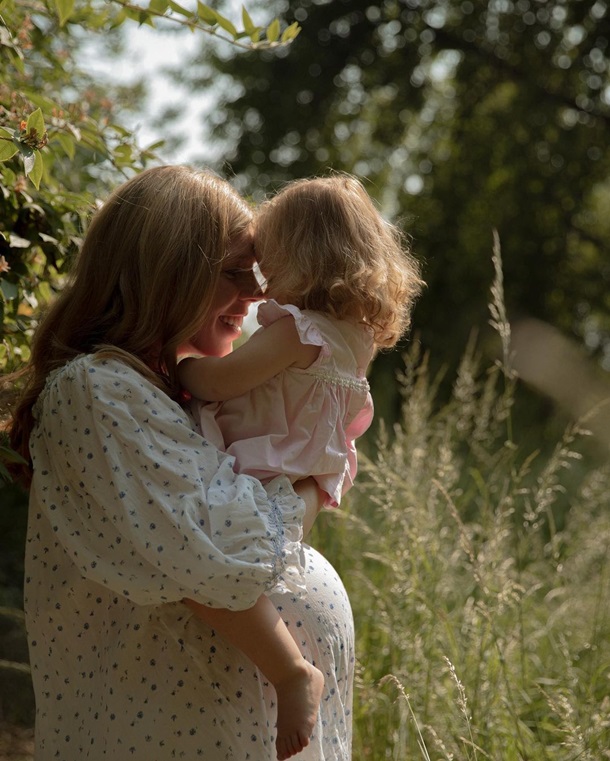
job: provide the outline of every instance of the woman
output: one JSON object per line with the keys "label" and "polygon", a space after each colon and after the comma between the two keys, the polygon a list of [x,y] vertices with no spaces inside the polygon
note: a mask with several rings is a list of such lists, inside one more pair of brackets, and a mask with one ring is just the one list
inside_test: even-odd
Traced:
{"label": "woman", "polygon": [[34,336],[27,386],[14,417],[11,438],[16,449],[30,458],[31,491],[26,563],[25,606],[37,708],[36,759],[140,759],[273,760],[276,711],[274,691],[250,661],[215,633],[205,617],[205,608],[249,609],[264,592],[272,598],[307,659],[325,673],[325,691],[311,744],[297,757],[305,761],[350,759],[353,623],[345,590],[332,568],[317,552],[299,543],[303,521],[308,528],[319,508],[319,495],[312,481],[298,483],[295,491],[283,476],[264,487],[256,479],[234,474],[232,458],[215,449],[181,405],[176,369],[178,353],[191,346],[202,353],[220,357],[230,351],[250,303],[257,299],[250,209],[224,180],[184,167],[161,167],[147,170],[117,189],[92,219],[72,279]]}

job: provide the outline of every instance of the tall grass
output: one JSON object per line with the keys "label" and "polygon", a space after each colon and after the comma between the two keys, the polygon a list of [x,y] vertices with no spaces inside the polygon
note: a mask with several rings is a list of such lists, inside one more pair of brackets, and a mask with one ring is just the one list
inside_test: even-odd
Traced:
{"label": "tall grass", "polygon": [[494,251],[496,276],[492,290],[491,319],[503,342],[502,360],[483,372],[474,346],[469,346],[454,382],[452,399],[439,407],[425,357],[410,354],[401,380],[404,396],[402,419],[392,431],[381,430],[374,457],[361,459],[361,473],[346,510],[317,531],[318,544],[334,561],[342,574],[351,597],[356,622],[358,663],[355,712],[354,761],[437,759],[456,760],[598,761],[610,757],[610,466],[583,462],[579,448],[586,431],[574,423],[549,453],[528,452],[512,437],[516,381],[510,365],[510,329],[504,313],[499,246]]}
{"label": "tall grass", "polygon": [[570,425],[552,448],[530,452],[514,432],[517,378],[512,370],[510,328],[504,308],[499,245],[496,240],[490,321],[500,337],[500,361],[483,368],[474,343],[467,348],[448,403],[438,403],[437,385],[415,343],[400,381],[404,398],[401,420],[390,430],[380,429],[373,456],[361,458],[361,473],[345,510],[336,511],[333,520],[319,520],[313,541],[332,559],[348,586],[356,623],[358,664],[354,712],[354,761],[485,761],[602,761],[610,757],[610,463],[594,464],[581,457],[584,429],[577,424]]}

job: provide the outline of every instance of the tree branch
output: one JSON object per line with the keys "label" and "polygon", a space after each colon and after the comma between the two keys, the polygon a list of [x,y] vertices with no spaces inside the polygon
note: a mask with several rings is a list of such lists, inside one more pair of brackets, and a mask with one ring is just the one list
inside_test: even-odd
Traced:
{"label": "tree branch", "polygon": [[215,25],[211,25],[201,21],[195,12],[190,19],[187,17],[181,18],[177,16],[169,15],[164,11],[157,11],[150,8],[145,8],[125,0],[111,0],[111,2],[122,7],[127,10],[143,14],[147,16],[166,20],[191,30],[196,30],[204,33],[226,42],[244,50],[250,51],[257,50],[266,50],[285,46],[293,40],[281,41],[276,41],[264,40],[260,42],[256,42],[252,41],[248,43],[240,42],[236,37],[228,36],[219,32]]}

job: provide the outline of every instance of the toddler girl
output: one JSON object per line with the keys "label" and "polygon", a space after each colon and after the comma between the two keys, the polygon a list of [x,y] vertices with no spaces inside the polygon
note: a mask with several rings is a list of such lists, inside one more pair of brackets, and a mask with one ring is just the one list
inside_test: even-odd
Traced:
{"label": "toddler girl", "polygon": [[[335,507],[353,483],[357,468],[354,440],[369,427],[374,410],[365,373],[376,349],[393,347],[407,328],[413,303],[421,288],[418,265],[402,242],[399,230],[384,220],[360,182],[351,176],[337,175],[327,178],[294,181],[261,207],[256,220],[255,245],[258,263],[266,281],[266,301],[257,309],[261,328],[247,342],[225,357],[190,357],[179,364],[180,379],[188,393],[208,403],[200,407],[203,431],[214,430],[214,420],[223,441],[214,442],[235,457],[235,469],[264,481],[284,473],[294,482],[312,475],[324,495],[325,505]],[[270,601],[264,595],[250,611],[214,611],[220,621],[212,622],[217,630],[250,656],[276,688],[278,700],[277,749],[280,761],[298,753],[309,743],[323,689],[322,672],[305,663]]]}

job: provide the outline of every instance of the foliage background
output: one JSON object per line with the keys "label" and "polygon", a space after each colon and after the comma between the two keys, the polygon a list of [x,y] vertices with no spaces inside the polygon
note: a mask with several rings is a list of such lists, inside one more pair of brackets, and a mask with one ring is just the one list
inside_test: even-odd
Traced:
{"label": "foliage background", "polygon": [[[116,3],[4,0],[0,6],[0,136],[14,129],[20,150],[0,165],[0,367],[6,374],[28,358],[28,341],[40,310],[60,287],[92,207],[111,185],[163,156],[168,162],[186,135],[202,135],[194,160],[214,166],[254,200],[297,177],[342,169],[361,176],[387,216],[401,222],[423,264],[428,288],[415,312],[413,336],[403,351],[378,357],[370,373],[379,425],[363,445],[362,483],[340,518],[320,522],[315,539],[345,577],[355,609],[360,647],[355,757],[401,759],[430,753],[432,758],[606,758],[609,741],[608,480],[610,344],[608,226],[610,153],[608,149],[610,12],[606,0],[389,0],[375,5],[357,0],[252,2],[251,18],[284,17],[288,22],[248,32],[249,18],[222,2],[212,6],[223,15],[203,18],[175,4],[153,1],[147,14]],[[273,41],[293,19],[303,27],[291,46],[241,51],[203,39],[197,58],[173,73],[196,99],[212,95],[215,102],[203,124],[191,119],[191,108],[169,109],[158,128],[166,144],[140,147],[124,125],[125,113],[141,101],[146,82],[127,88],[86,75],[79,58],[84,36],[99,32],[100,50],[119,51],[122,22],[151,24],[169,12],[185,26],[202,26],[241,42]],[[0,695],[0,717],[31,724],[32,710],[20,608],[25,500],[15,487],[0,485],[0,660],[13,663]],[[21,123],[40,107],[48,140],[39,189],[27,177]],[[502,245],[503,269],[492,255],[494,229]],[[587,420],[564,433],[568,418]],[[378,684],[389,673],[399,681]]]}
{"label": "foliage background", "polygon": [[[489,255],[494,228],[502,240],[507,308],[512,322],[527,316],[545,321],[573,337],[609,370],[610,258],[608,254],[608,122],[609,118],[608,61],[610,21],[606,2],[520,0],[516,1],[410,0],[372,4],[364,0],[321,2],[264,3],[265,8],[288,9],[304,28],[289,50],[237,57],[208,48],[179,73],[195,93],[222,83],[217,106],[210,116],[214,154],[222,157],[218,168],[235,173],[239,187],[257,197],[291,178],[333,170],[345,170],[363,176],[388,215],[401,220],[425,266],[428,289],[416,311],[415,328],[436,369],[445,363],[454,369],[473,328],[481,330],[485,341],[487,287],[493,274]],[[376,365],[385,387],[400,359],[396,355]],[[395,416],[398,397],[383,412]]]}

